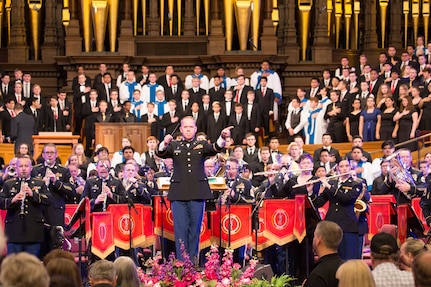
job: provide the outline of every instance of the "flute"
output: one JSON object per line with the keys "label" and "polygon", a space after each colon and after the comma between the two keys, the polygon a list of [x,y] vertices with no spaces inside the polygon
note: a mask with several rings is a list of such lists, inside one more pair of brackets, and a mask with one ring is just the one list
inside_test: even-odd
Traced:
{"label": "flute", "polygon": [[[292,187],[292,188],[296,188],[320,182],[322,181],[320,179],[316,179],[316,180],[307,181],[306,183],[301,184],[297,184]],[[351,173],[349,172],[345,172],[347,173],[343,173],[338,175],[331,176],[326,178],[328,180],[334,179],[338,177],[346,175],[350,175]]]}
{"label": "flute", "polygon": [[[279,171],[262,171],[264,172],[260,172],[254,173],[254,176],[265,175],[269,175],[278,174],[281,172]],[[288,173],[293,173],[305,171],[311,171],[314,169],[296,169],[294,170],[287,170]]]}

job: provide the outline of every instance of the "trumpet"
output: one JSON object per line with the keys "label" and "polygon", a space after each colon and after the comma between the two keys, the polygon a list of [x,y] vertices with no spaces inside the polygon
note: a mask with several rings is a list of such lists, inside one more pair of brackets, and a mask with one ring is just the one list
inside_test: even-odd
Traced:
{"label": "trumpet", "polygon": [[[24,197],[21,202],[19,216],[20,218],[24,218],[26,214],[25,211],[25,205],[26,193],[24,193]],[[24,191],[24,187],[28,186],[28,183],[23,181],[21,178],[20,191],[20,193]]]}
{"label": "trumpet", "polygon": [[[292,188],[296,188],[316,183],[321,182],[321,179],[317,179],[315,180],[308,181],[305,183],[301,184],[297,184],[292,187]],[[339,177],[341,176],[348,175],[352,174],[349,172],[345,172],[347,173],[344,173],[327,177],[325,178],[328,180],[334,179]]]}
{"label": "trumpet", "polygon": [[7,168],[7,172],[8,176],[13,177],[17,176],[16,175],[16,170],[14,166],[8,166]]}

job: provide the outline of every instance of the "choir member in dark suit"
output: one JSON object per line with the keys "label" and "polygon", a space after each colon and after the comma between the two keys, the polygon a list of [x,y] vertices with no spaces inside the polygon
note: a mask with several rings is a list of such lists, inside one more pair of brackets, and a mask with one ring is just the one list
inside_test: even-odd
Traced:
{"label": "choir member in dark suit", "polygon": [[125,101],[123,104],[123,108],[122,113],[121,111],[119,115],[120,117],[120,122],[137,122],[136,114],[135,116],[131,111],[131,109],[132,105],[130,101]]}
{"label": "choir member in dark suit", "polygon": [[82,75],[83,75],[85,79],[84,80],[84,85],[91,88],[91,79],[89,76],[85,75],[84,67],[82,65],[78,65],[77,68],[77,76],[74,77],[72,81],[72,90],[75,90],[76,87],[82,84],[82,80],[81,82],[79,78],[81,74]]}
{"label": "choir member in dark suit", "polygon": [[36,98],[32,98],[30,106],[24,109],[24,112],[32,116],[35,122],[36,131],[38,132],[44,130],[44,121],[45,117],[44,116],[44,112],[46,107],[42,107],[42,106]]}
{"label": "choir member in dark suit", "polygon": [[12,83],[10,81],[10,75],[8,74],[3,74],[1,80],[1,90],[2,100],[4,101],[7,99],[12,97],[14,93],[14,87]]}
{"label": "choir member in dark suit", "polygon": [[150,71],[148,67],[149,66],[143,65],[141,67],[141,75],[137,78],[136,82],[138,82],[142,87],[146,84],[148,83],[148,79],[149,77]]}
{"label": "choir member in dark suit", "polygon": [[45,110],[44,114],[45,118],[44,120],[45,126],[45,131],[56,132],[64,132],[66,131],[66,127],[64,118],[58,107],[58,102],[57,97],[58,96],[55,95],[51,96],[49,101],[49,105]]}
{"label": "choir member in dark suit", "polygon": [[79,74],[77,77],[77,84],[73,86],[73,107],[75,127],[74,132],[75,135],[80,135],[82,126],[82,121],[83,119],[81,115],[82,111],[82,105],[88,101],[89,94],[91,90],[91,84],[87,83],[86,76],[83,74]]}
{"label": "choir member in dark suit", "polygon": [[33,117],[23,112],[24,107],[20,104],[16,104],[14,108],[16,116],[11,119],[11,139],[14,143],[14,151],[18,150],[18,147],[23,143],[27,144],[29,148],[29,152],[32,156],[33,152],[33,141],[32,136],[38,133],[37,131]]}
{"label": "choir member in dark suit", "polygon": [[191,114],[191,105],[194,101],[193,102],[190,98],[190,91],[188,90],[183,90],[181,94],[181,98],[179,102],[176,102],[176,110],[180,118],[187,116]]}
{"label": "choir member in dark suit", "polygon": [[11,138],[10,140],[11,132],[11,119],[16,116],[14,109],[15,104],[15,100],[11,98],[7,100],[6,100],[4,109],[1,113],[2,132],[4,138],[4,142],[9,143],[11,143]]}
{"label": "choir member in dark suit", "polygon": [[176,111],[176,107],[177,105],[175,100],[171,100],[168,102],[169,110],[169,111],[162,116],[161,123],[161,127],[166,129],[164,134],[171,134],[176,128],[179,123],[180,118],[178,112]]}
{"label": "choir member in dark suit", "polygon": [[245,76],[243,75],[239,75],[237,78],[237,84],[236,86],[232,88],[233,94],[233,100],[234,102],[243,104],[243,105],[247,103],[247,92],[254,89],[252,87],[245,84]]}
{"label": "choir member in dark suit", "polygon": [[197,102],[193,102],[191,106],[191,115],[195,121],[197,129],[197,132],[205,132],[206,130],[206,125],[205,118],[203,113],[200,109],[199,105]]}
{"label": "choir member in dark suit", "polygon": [[112,121],[115,122],[119,122],[121,117],[122,107],[122,106],[119,100],[119,92],[117,88],[113,88],[112,90],[111,88],[110,99],[108,103],[108,111],[112,113]]}
{"label": "choir member in dark suit", "polygon": [[177,102],[178,103],[181,98],[182,90],[183,92],[184,88],[181,81],[180,80],[178,75],[174,74],[172,75],[171,76],[171,85],[167,90],[165,87],[165,92],[167,102],[168,101],[172,99],[175,99]]}
{"label": "choir member in dark suit", "polygon": [[104,100],[108,102],[109,102],[110,98],[110,94],[112,89],[117,87],[115,85],[112,81],[112,77],[110,73],[108,72],[107,72],[103,74],[103,76],[102,81],[95,86],[95,88],[97,91],[99,100]]}
{"label": "choir member in dark suit", "polygon": [[242,145],[245,138],[245,135],[248,131],[249,129],[248,124],[247,117],[243,112],[243,107],[240,103],[236,103],[235,106],[235,112],[232,116],[231,114],[230,120],[228,126],[233,126],[233,129],[231,131],[231,135],[236,145]]}
{"label": "choir member in dark suit", "polygon": [[246,132],[251,132],[256,134],[259,132],[261,124],[261,113],[259,109],[259,105],[255,102],[255,92],[250,90],[247,94],[248,103],[243,107],[244,112],[247,117],[248,125],[248,131]]}
{"label": "choir member in dark suit", "polygon": [[66,131],[71,131],[72,123],[72,104],[66,100],[66,91],[63,89],[59,89],[57,93],[58,103],[58,107],[60,112],[63,115],[65,122]]}
{"label": "choir member in dark suit", "polygon": [[257,89],[256,92],[255,101],[258,103],[259,111],[261,117],[260,126],[264,128],[265,135],[269,135],[269,125],[270,119],[273,114],[274,100],[275,100],[273,90],[267,87],[267,77],[262,76],[260,80],[260,89]]}
{"label": "choir member in dark suit", "polygon": [[95,118],[95,122],[111,122],[113,117],[112,112],[108,111],[108,105],[106,101],[102,100],[100,101],[99,102],[99,111],[96,115]]}
{"label": "choir member in dark suit", "polygon": [[206,135],[207,131],[208,116],[212,113],[210,97],[208,94],[206,94],[202,96],[201,104],[199,109],[202,114],[204,118],[205,126],[205,130],[203,131]]}
{"label": "choir member in dark suit", "polygon": [[89,156],[91,155],[91,150],[94,145],[95,131],[94,123],[96,122],[96,116],[99,112],[98,101],[98,95],[96,90],[92,90],[90,93],[90,97],[89,101],[84,104],[82,108],[82,116],[85,120],[84,128],[84,132],[86,139],[86,145],[85,147],[86,155]]}
{"label": "choir member in dark suit", "polygon": [[247,133],[245,136],[246,142],[246,146],[244,149],[244,153],[243,160],[249,164],[250,170],[254,173],[258,171],[259,159],[258,155],[259,151],[259,150],[256,145],[256,136],[252,133]]}
{"label": "choir member in dark suit", "polygon": [[221,111],[221,107],[220,103],[216,101],[212,103],[212,113],[208,118],[207,131],[207,135],[210,142],[215,142],[220,134],[220,133],[226,125],[227,120],[226,119],[226,115],[222,112]]}
{"label": "choir member in dark suit", "polygon": [[[97,86],[102,83],[103,83],[103,78],[105,73],[107,73],[107,67],[105,63],[100,63],[99,66],[99,73],[96,75],[95,76],[93,82],[93,88],[97,89]],[[109,93],[108,94],[109,96]]]}
{"label": "choir member in dark suit", "polygon": [[147,123],[151,124],[151,136],[153,136],[157,138],[159,138],[160,123],[160,118],[163,116],[158,117],[154,112],[154,103],[148,103],[147,106],[147,113],[142,116],[140,122]]}
{"label": "choir member in dark suit", "polygon": [[226,90],[226,89],[221,87],[220,85],[221,81],[222,80],[220,76],[216,75],[213,79],[214,79],[214,87],[210,88],[209,90],[209,94],[211,102],[217,101],[222,102],[224,99],[224,93]]}
{"label": "choir member in dark suit", "polygon": [[[222,113],[226,116],[227,120],[234,112],[234,104],[235,104],[232,98],[233,97],[232,90],[226,90],[224,96],[225,97],[223,102],[220,103],[222,111]],[[229,123],[227,122],[224,124],[226,125]]]}
{"label": "choir member in dark suit", "polygon": [[157,79],[157,83],[162,86],[166,92],[172,85],[172,78],[171,78],[174,73],[174,69],[172,65],[168,65],[165,69],[165,74],[161,76]]}
{"label": "choir member in dark suit", "polygon": [[190,99],[192,102],[196,102],[200,103],[203,95],[206,94],[206,90],[205,90],[201,88],[200,87],[201,80],[197,77],[192,79],[192,87],[189,89],[188,90],[190,95]]}

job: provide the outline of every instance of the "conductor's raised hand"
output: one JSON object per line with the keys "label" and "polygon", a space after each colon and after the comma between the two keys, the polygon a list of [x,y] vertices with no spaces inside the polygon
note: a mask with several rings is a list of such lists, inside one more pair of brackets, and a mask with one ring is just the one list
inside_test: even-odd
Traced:
{"label": "conductor's raised hand", "polygon": [[169,145],[172,140],[173,140],[173,136],[169,134],[167,134],[166,136],[165,134],[164,140],[163,140],[165,144],[165,145]]}
{"label": "conductor's raised hand", "polygon": [[230,130],[233,128],[234,128],[234,126],[231,126],[227,127],[221,131],[221,137],[224,139],[228,138],[232,135],[231,134]]}

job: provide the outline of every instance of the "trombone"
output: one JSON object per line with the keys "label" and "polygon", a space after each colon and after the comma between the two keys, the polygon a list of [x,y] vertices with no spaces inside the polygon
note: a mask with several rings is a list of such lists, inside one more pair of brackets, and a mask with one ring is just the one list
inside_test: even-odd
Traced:
{"label": "trombone", "polygon": [[[311,184],[317,183],[322,181],[320,180],[322,179],[315,179],[317,180],[312,180],[302,184],[297,184],[292,187],[293,188],[297,188]],[[334,179],[339,177],[341,176],[350,175],[351,173],[352,172],[347,172],[345,173],[344,173],[327,177],[325,178],[328,180]]]}

